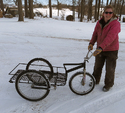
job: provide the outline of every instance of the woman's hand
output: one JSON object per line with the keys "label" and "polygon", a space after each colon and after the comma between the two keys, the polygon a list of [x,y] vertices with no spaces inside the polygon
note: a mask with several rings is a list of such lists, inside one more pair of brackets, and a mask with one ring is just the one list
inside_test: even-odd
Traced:
{"label": "woman's hand", "polygon": [[93,46],[94,45],[90,44],[89,43],[88,50],[93,50]]}
{"label": "woman's hand", "polygon": [[98,48],[94,51],[93,56],[96,56],[102,52],[102,48]]}

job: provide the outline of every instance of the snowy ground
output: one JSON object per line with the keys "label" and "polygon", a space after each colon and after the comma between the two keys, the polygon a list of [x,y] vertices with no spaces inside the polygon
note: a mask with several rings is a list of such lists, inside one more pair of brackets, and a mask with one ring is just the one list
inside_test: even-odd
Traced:
{"label": "snowy ground", "polygon": [[[43,100],[36,102],[31,102],[24,99],[19,96],[15,89],[15,85],[8,82],[11,76],[7,74],[20,62],[24,62],[26,63],[33,58],[38,57],[46,58],[52,65],[57,66],[63,66],[63,63],[76,62],[82,62],[87,52],[87,47],[89,42],[86,40],[90,40],[95,24],[96,23],[89,23],[73,22],[63,21],[46,18],[36,18],[33,20],[27,19],[23,22],[18,22],[18,18],[7,19],[5,18],[0,18],[0,65],[1,71],[0,78],[1,82],[0,83],[0,113],[112,113],[125,113],[125,106],[124,108],[125,102],[125,78],[124,74],[125,72],[124,68],[125,56],[125,23],[121,23],[122,32],[119,34],[120,38],[120,43],[119,58],[117,64],[116,72],[115,83],[114,87],[108,92],[103,92],[102,89],[104,83],[105,67],[103,70],[102,76],[100,84],[95,86],[94,90],[90,94],[83,96],[78,96],[71,92],[69,88],[68,83],[63,87],[57,87],[57,90],[52,89],[47,97]],[[94,57],[92,57],[87,65],[87,71],[92,74],[94,62]],[[69,78],[70,78],[73,73],[69,73]]]}

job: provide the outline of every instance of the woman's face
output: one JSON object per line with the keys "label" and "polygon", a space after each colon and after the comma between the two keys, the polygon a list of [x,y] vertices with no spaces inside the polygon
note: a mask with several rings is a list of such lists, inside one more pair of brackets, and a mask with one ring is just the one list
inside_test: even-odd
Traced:
{"label": "woman's face", "polygon": [[112,18],[113,14],[113,10],[110,8],[108,8],[108,10],[107,8],[103,14],[105,22],[106,22],[110,19]]}

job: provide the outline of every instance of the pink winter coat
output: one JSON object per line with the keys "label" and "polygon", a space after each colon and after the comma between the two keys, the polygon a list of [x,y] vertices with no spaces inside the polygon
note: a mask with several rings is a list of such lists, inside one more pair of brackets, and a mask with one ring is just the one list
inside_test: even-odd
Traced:
{"label": "pink winter coat", "polygon": [[114,18],[112,18],[108,24],[102,29],[101,24],[100,25],[99,20],[97,23],[94,30],[91,41],[89,42],[94,45],[95,43],[96,41],[97,43],[97,48],[100,47],[104,50],[102,51],[114,51],[119,50],[119,39],[118,34],[121,30],[121,26],[119,22],[118,23],[118,19]]}

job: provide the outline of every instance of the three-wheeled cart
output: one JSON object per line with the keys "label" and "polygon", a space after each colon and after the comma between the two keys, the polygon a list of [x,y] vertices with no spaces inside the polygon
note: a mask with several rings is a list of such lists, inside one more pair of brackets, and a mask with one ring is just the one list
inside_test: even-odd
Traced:
{"label": "three-wheeled cart", "polygon": [[[84,57],[84,62],[80,63],[65,63],[64,62],[63,67],[60,67],[52,66],[50,62],[47,60],[43,58],[35,58],[30,61],[26,64],[27,63],[20,63],[8,74],[10,75],[14,75],[10,78],[9,82],[11,83],[15,83],[15,86],[17,91],[19,95],[25,99],[32,101],[38,101],[45,98],[49,93],[52,86],[53,87],[56,89],[56,86],[63,86],[65,85],[67,81],[68,73],[78,69],[82,68],[82,70],[74,73],[69,80],[69,87],[73,93],[80,95],[85,95],[89,93],[94,89],[95,85],[95,79],[90,73],[86,72],[86,62],[91,58],[92,54],[90,56],[89,53],[91,51],[88,51],[88,52],[85,58]],[[67,68],[67,66],[69,66],[72,68]]]}

